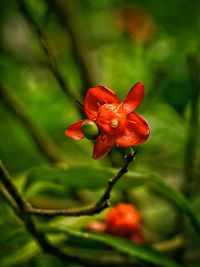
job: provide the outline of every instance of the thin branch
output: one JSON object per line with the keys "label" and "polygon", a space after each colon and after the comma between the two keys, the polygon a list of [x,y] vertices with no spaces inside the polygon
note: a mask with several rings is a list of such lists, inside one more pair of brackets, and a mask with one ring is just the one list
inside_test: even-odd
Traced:
{"label": "thin branch", "polygon": [[[42,233],[37,229],[33,220],[31,216],[27,211],[27,203],[14,184],[9,174],[1,161],[0,162],[0,180],[5,187],[8,192],[12,197],[15,201],[18,209],[14,209],[15,212],[20,218],[24,223],[26,228],[31,235],[35,238],[36,242],[40,245],[44,252],[49,253],[57,257],[63,261],[63,262],[70,261],[74,261],[81,262],[81,261],[78,256],[73,255],[73,256],[65,254],[56,247],[50,244],[48,240],[43,233]],[[13,207],[7,197],[3,199],[5,199],[9,206]]]}
{"label": "thin branch", "polygon": [[72,216],[76,217],[83,216],[89,216],[94,215],[99,213],[108,207],[109,207],[109,204],[106,200],[101,206],[97,206],[95,205],[91,207],[78,210],[62,209],[50,209],[36,208],[31,205],[29,207],[27,210],[28,213],[32,215],[43,216],[51,216],[49,217],[56,216]]}
{"label": "thin branch", "polygon": [[19,211],[18,207],[14,201],[13,201],[12,197],[8,194],[7,190],[3,187],[4,186],[0,184],[0,195],[5,202],[8,203],[8,204],[14,212],[18,215],[19,215]]}
{"label": "thin branch", "polygon": [[48,65],[50,70],[57,81],[60,87],[65,94],[69,97],[73,99],[74,99],[78,96],[71,91],[70,91],[66,83],[66,81],[59,69],[50,44],[47,38],[29,11],[24,0],[18,0],[19,6],[19,8],[22,14],[29,24],[34,32],[36,33],[40,42],[41,46],[43,50],[46,55],[48,61]]}
{"label": "thin branch", "polygon": [[[115,176],[108,181],[108,185],[103,194],[97,202],[91,207],[83,209],[78,210],[58,209],[46,209],[36,208],[34,207],[21,196],[19,194],[13,183],[8,175],[6,175],[5,169],[2,169],[1,172],[5,172],[4,176],[4,180],[6,176],[6,181],[4,181],[4,184],[9,187],[12,192],[10,190],[9,192],[13,197],[16,201],[16,202],[19,201],[19,204],[24,208],[25,207],[26,214],[27,213],[32,215],[43,216],[87,216],[97,214],[105,209],[110,206],[109,205],[110,194],[114,186],[124,174],[128,171],[128,167],[130,163],[134,160],[136,153],[137,152],[131,151],[131,153],[126,156],[123,165]],[[21,200],[22,202],[21,204],[20,202]]]}
{"label": "thin branch", "polygon": [[124,164],[123,165],[115,176],[108,181],[108,185],[104,193],[97,203],[96,205],[97,207],[100,206],[108,201],[110,197],[110,194],[115,184],[119,181],[122,176],[128,172],[128,167],[130,163],[134,160],[137,153],[137,151],[134,151],[132,148],[131,151],[128,155],[125,156]]}
{"label": "thin branch", "polygon": [[71,48],[72,54],[80,70],[80,74],[83,84],[82,95],[85,95],[86,89],[91,87],[94,83],[94,79],[93,75],[91,72],[92,68],[93,69],[90,65],[90,61],[88,60],[87,49],[86,50],[84,46],[83,38],[81,38],[80,30],[81,29],[77,30],[77,21],[75,21],[75,17],[72,14],[73,10],[72,9],[72,5],[73,1],[48,0],[46,0],[47,6],[48,4],[65,30],[67,30],[69,36],[71,41]]}
{"label": "thin branch", "polygon": [[35,124],[29,116],[24,108],[14,94],[1,83],[0,84],[0,96],[4,103],[9,109],[22,123],[26,128],[30,134],[43,155],[51,162],[56,163],[54,162],[59,162],[65,159],[66,158],[62,151],[60,150],[51,138],[41,131]]}
{"label": "thin branch", "polygon": [[75,99],[75,103],[76,103],[80,106],[82,110],[84,110],[84,106],[80,101],[76,100]]}
{"label": "thin branch", "polygon": [[15,200],[17,207],[20,210],[18,211],[24,212],[26,208],[26,202],[19,192],[15,185],[12,181],[11,178],[8,173],[2,162],[0,160],[0,180],[5,187],[8,192],[13,199]]}
{"label": "thin branch", "polygon": [[[31,215],[35,213],[31,212],[31,207],[29,203],[25,200],[16,187],[13,182],[9,174],[1,161],[0,162],[0,180],[5,187],[8,192],[16,203],[14,210],[15,212],[20,218],[24,223],[27,230],[33,236],[44,252],[51,254],[57,257],[65,263],[68,262],[85,263],[89,266],[93,266],[93,262],[91,258],[80,256],[82,255],[72,253],[69,251],[64,253],[59,249],[50,243],[44,234],[37,229]],[[125,161],[122,167],[119,171],[113,178],[108,181],[108,186],[103,195],[97,203],[91,208],[87,210],[83,211],[79,211],[79,215],[75,215],[75,213],[71,212],[71,215],[75,216],[86,215],[92,215],[99,212],[104,209],[108,206],[108,200],[110,196],[110,193],[113,187],[126,172],[129,165],[133,160],[136,153],[133,152],[125,158]],[[36,215],[69,215],[69,211],[65,214],[46,214],[42,212],[45,211],[41,209],[42,213],[36,213]],[[14,207],[11,203],[9,199],[3,194],[5,200],[12,208]],[[106,263],[103,261],[98,261],[97,265],[103,265]],[[126,262],[127,259],[121,259]]]}
{"label": "thin branch", "polygon": [[129,164],[133,161],[137,152],[136,152],[132,150],[129,154],[125,156],[125,159],[123,165],[120,169],[115,176],[108,181],[108,185],[103,194],[100,198],[96,203],[96,204],[91,207],[85,209],[77,210],[69,210],[63,209],[61,210],[43,209],[33,207],[29,202],[29,204],[27,208],[27,213],[32,214],[40,216],[59,216],[57,215],[64,216],[81,216],[92,215],[100,213],[100,212],[108,207],[109,207],[109,201],[111,192],[114,186],[120,179],[126,172],[127,174]]}

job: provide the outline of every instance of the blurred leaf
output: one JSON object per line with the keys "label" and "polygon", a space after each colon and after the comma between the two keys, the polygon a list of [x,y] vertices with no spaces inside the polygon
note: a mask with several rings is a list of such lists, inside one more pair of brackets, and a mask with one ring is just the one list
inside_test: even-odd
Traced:
{"label": "blurred leaf", "polygon": [[13,251],[11,255],[7,255],[2,259],[1,260],[1,266],[5,267],[16,266],[14,265],[19,265],[22,263],[26,262],[30,259],[37,255],[40,251],[40,249],[38,245],[37,245],[35,241],[31,241],[25,245],[14,251]]}
{"label": "blurred leaf", "polygon": [[27,177],[24,187],[24,191],[27,192],[35,183],[39,182],[43,182],[52,184],[56,184],[61,186],[76,187],[84,187],[95,188],[100,187],[105,185],[108,177],[109,176],[114,174],[115,170],[111,168],[104,168],[85,166],[75,166],[77,167],[72,167],[65,169],[58,168],[54,167],[50,167],[36,168],[30,171]]}
{"label": "blurred leaf", "polygon": [[130,241],[116,237],[109,236],[109,235],[93,233],[83,232],[78,230],[70,229],[65,226],[61,225],[56,225],[58,226],[52,226],[53,231],[57,231],[65,233],[82,239],[89,240],[93,240],[104,244],[115,249],[120,252],[124,253],[135,258],[158,265],[158,266],[169,267],[178,267],[179,265],[172,260],[158,252],[148,247],[140,246],[142,245],[137,245]]}
{"label": "blurred leaf", "polygon": [[[140,178],[141,184],[145,184],[167,200],[174,204],[174,205],[188,216],[193,224],[193,225],[199,234],[200,232],[200,218],[192,206],[192,205],[182,193],[176,189],[172,187],[160,179],[160,178],[153,175],[147,175],[147,176],[141,179]],[[131,176],[131,173],[127,174]]]}
{"label": "blurred leaf", "polygon": [[[24,184],[24,192],[29,199],[33,198],[35,196],[44,196],[48,191],[48,196],[52,197],[53,195],[59,197],[71,198],[75,197],[71,191],[74,191],[74,189],[80,189],[86,188],[91,190],[98,189],[106,187],[108,178],[113,176],[116,172],[116,170],[112,168],[93,167],[87,166],[77,166],[75,167],[71,167],[67,169],[63,169],[54,167],[37,168],[30,171]],[[121,183],[119,189],[125,189],[128,187],[127,182],[130,187],[130,181],[132,185],[132,183],[128,178],[126,183]],[[143,174],[138,173],[134,173],[134,177],[142,178]]]}
{"label": "blurred leaf", "polygon": [[[33,196],[43,196],[47,191],[51,197],[56,195],[60,197],[64,196],[66,197],[70,197],[70,189],[77,188],[84,188],[82,187],[91,188],[95,188],[104,187],[106,184],[107,176],[111,174],[109,171],[97,168],[83,167],[72,167],[67,169],[63,169],[52,167],[45,167],[43,168],[36,168],[29,172],[27,179],[24,185],[24,191],[29,198]],[[95,180],[94,177],[94,170],[95,172]]]}
{"label": "blurred leaf", "polygon": [[37,264],[34,266],[39,267],[47,267],[45,266],[52,267],[63,267],[65,266],[64,263],[63,263],[59,260],[60,259],[50,254],[42,253],[44,254],[39,255],[38,257],[34,259],[35,264]]}

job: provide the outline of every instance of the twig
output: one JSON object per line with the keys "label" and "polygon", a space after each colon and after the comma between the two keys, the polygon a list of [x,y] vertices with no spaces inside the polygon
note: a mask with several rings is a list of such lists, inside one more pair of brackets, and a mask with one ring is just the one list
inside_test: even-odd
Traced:
{"label": "twig", "polygon": [[[57,257],[64,262],[88,263],[87,267],[88,266],[93,266],[93,262],[89,258],[78,255],[68,252],[64,253],[59,249],[51,244],[49,242],[45,235],[37,229],[33,220],[30,214],[40,215],[44,216],[49,215],[53,216],[58,215],[69,215],[73,216],[88,215],[92,215],[98,213],[104,209],[108,206],[108,200],[110,196],[111,191],[113,187],[126,172],[129,165],[133,160],[136,152],[132,151],[132,153],[127,156],[123,165],[117,174],[113,178],[108,181],[108,186],[103,195],[97,203],[91,208],[75,212],[65,211],[60,214],[56,211],[51,210],[43,210],[35,209],[25,200],[16,187],[7,171],[3,165],[3,164],[0,160],[0,180],[10,195],[16,203],[16,205],[12,205],[11,202],[7,196],[3,194],[5,201],[12,207],[15,212],[21,219],[24,223],[26,228],[30,234],[34,237],[38,244],[40,245],[44,252],[51,254]],[[100,262],[96,265],[103,265],[105,262]],[[48,213],[44,212],[48,211]],[[33,212],[38,211],[40,212]]]}
{"label": "twig", "polygon": [[25,200],[23,200],[25,204],[26,210],[26,212],[33,215],[42,216],[84,216],[97,214],[108,207],[109,207],[109,204],[110,194],[114,186],[125,173],[127,172],[129,164],[133,161],[136,154],[136,152],[132,151],[126,157],[123,165],[115,176],[108,181],[108,185],[105,191],[99,200],[91,207],[83,209],[78,210],[58,209],[59,210],[51,209],[45,209],[37,208],[33,207],[30,203]]}
{"label": "twig", "polygon": [[35,124],[29,116],[24,108],[14,94],[1,83],[0,84],[0,96],[4,102],[4,103],[9,109],[22,123],[26,128],[34,140],[36,144],[44,156],[51,162],[56,163],[54,162],[59,162],[65,159],[66,158],[65,156],[60,150],[51,138],[42,132]]}
{"label": "twig", "polygon": [[18,207],[14,201],[13,201],[12,197],[11,197],[3,186],[3,185],[0,184],[0,195],[5,202],[8,203],[12,210],[18,215],[20,214],[18,213],[19,211]]}
{"label": "twig", "polygon": [[[71,256],[64,253],[57,248],[50,244],[44,234],[38,231],[33,220],[31,216],[27,211],[27,203],[23,197],[19,192],[13,182],[10,176],[7,171],[3,165],[3,164],[0,160],[0,180],[5,187],[8,192],[12,197],[15,200],[17,207],[14,211],[20,218],[24,223],[26,228],[30,234],[34,237],[37,242],[46,253],[49,253],[57,257],[63,261],[63,262],[70,261],[74,261],[81,262],[81,261],[78,256],[76,257],[75,255]],[[7,203],[13,208],[13,204],[12,206],[11,203],[8,198],[3,195]]]}
{"label": "twig", "polygon": [[125,173],[127,173],[129,164],[134,160],[137,153],[137,151],[134,151],[132,148],[130,153],[131,154],[129,154],[125,156],[125,160],[123,165],[115,176],[108,181],[108,185],[104,193],[95,206],[99,207],[100,206],[105,203],[109,201],[111,191],[114,186]]}
{"label": "twig", "polygon": [[80,106],[82,110],[84,110],[84,106],[80,101],[76,100],[75,99],[75,103],[76,103]]}
{"label": "twig", "polygon": [[60,209],[50,209],[36,208],[31,205],[29,207],[27,210],[28,213],[33,215],[42,216],[72,216],[76,217],[83,216],[90,216],[99,213],[105,209],[109,206],[109,203],[105,202],[102,206],[95,206],[97,205],[87,208],[78,210]]}
{"label": "twig", "polygon": [[85,209],[77,210],[68,210],[64,209],[60,210],[45,209],[35,208],[31,205],[29,203],[29,206],[27,210],[30,214],[32,214],[40,216],[59,216],[57,215],[64,216],[81,216],[92,215],[100,213],[100,212],[108,207],[109,207],[109,202],[110,194],[114,186],[124,174],[128,171],[128,167],[130,163],[134,160],[136,153],[135,151],[131,151],[131,153],[126,156],[125,160],[123,165],[115,176],[108,181],[108,185],[105,191],[101,197],[97,202],[96,204],[91,207]]}
{"label": "twig", "polygon": [[24,0],[18,0],[20,10],[23,15],[31,27],[33,31],[37,34],[39,40],[42,48],[47,57],[48,63],[49,68],[52,73],[60,86],[60,87],[65,94],[69,97],[73,99],[74,99],[78,96],[71,91],[70,91],[66,83],[66,81],[59,69],[55,58],[48,40],[44,33],[39,26],[29,11]]}
{"label": "twig", "polygon": [[26,202],[19,192],[15,185],[12,181],[11,178],[8,173],[6,169],[3,165],[2,161],[0,161],[0,180],[5,187],[8,192],[10,195],[15,201],[18,209],[23,213],[25,211],[26,207]]}
{"label": "twig", "polygon": [[77,27],[77,23],[78,22],[74,21],[74,18],[71,13],[72,13],[71,4],[74,1],[68,1],[50,0],[46,0],[46,2],[52,10],[60,22],[64,29],[68,32],[71,42],[71,46],[72,54],[80,70],[80,73],[83,84],[83,88],[85,88],[86,89],[82,89],[82,95],[85,95],[85,90],[89,88],[93,85],[94,81],[94,77],[92,75],[91,71],[92,67],[88,66],[90,65],[84,44],[82,38],[80,38],[80,29],[78,32],[75,27]]}

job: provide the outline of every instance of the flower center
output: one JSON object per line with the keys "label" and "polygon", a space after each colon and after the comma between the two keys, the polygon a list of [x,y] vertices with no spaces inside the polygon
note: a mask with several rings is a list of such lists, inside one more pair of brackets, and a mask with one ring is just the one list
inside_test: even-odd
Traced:
{"label": "flower center", "polygon": [[115,105],[111,104],[107,104],[106,107],[106,109],[110,110],[114,110],[115,109]]}
{"label": "flower center", "polygon": [[113,128],[117,128],[119,125],[119,120],[118,119],[115,119],[111,120],[110,126]]}
{"label": "flower center", "polygon": [[105,104],[99,107],[96,122],[99,128],[104,132],[108,134],[113,135],[117,134],[122,130],[126,123],[126,119],[127,115],[122,106],[123,105],[112,103],[114,104]]}

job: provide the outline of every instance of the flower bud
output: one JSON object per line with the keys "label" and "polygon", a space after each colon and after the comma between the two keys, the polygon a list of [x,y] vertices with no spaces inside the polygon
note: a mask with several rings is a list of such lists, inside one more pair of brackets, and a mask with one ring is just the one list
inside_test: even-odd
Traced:
{"label": "flower bud", "polygon": [[106,216],[105,220],[107,228],[106,227],[106,232],[112,235],[114,235],[124,237],[130,237],[134,235],[138,230],[140,227],[140,215],[138,210],[131,204],[122,203],[110,209]]}
{"label": "flower bud", "polygon": [[94,139],[99,135],[99,131],[98,127],[93,121],[87,120],[83,122],[81,126],[81,129],[87,139]]}

